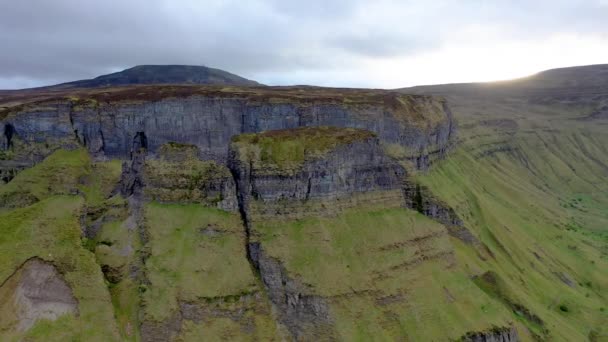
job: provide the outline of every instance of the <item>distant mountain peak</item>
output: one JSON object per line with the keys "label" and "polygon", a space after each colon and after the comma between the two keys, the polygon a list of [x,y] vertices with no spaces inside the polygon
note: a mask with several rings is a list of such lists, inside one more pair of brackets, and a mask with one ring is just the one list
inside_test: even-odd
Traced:
{"label": "distant mountain peak", "polygon": [[204,66],[182,65],[139,65],[114,73],[99,76],[95,78],[65,83],[53,87],[69,88],[74,87],[90,88],[112,86],[123,86],[143,84],[183,84],[206,85],[225,85],[248,86],[260,86],[260,83],[239,76],[222,70]]}

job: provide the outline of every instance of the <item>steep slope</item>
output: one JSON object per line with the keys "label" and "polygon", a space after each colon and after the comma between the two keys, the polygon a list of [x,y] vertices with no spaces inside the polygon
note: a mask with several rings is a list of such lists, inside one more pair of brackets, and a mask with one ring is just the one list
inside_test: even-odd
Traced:
{"label": "steep slope", "polygon": [[[279,312],[279,319],[297,340],[332,340],[457,339],[469,331],[483,331],[494,326],[508,327],[510,323],[500,305],[493,305],[488,297],[468,280],[454,256],[452,241],[445,226],[405,207],[408,201],[403,184],[407,171],[396,161],[386,155],[376,137],[365,131],[347,129],[307,128],[285,131],[273,131],[252,135],[238,136],[233,141],[232,150],[235,160],[230,164],[236,179],[248,234],[249,257],[260,274],[272,302]],[[488,307],[486,312],[476,311],[477,306]],[[452,330],[443,330],[441,326],[450,326]]]}
{"label": "steep slope", "polygon": [[428,173],[417,178],[435,195],[451,206],[469,229],[491,250],[495,257],[482,264],[469,252],[459,257],[467,263],[471,274],[482,289],[513,310],[515,318],[521,320],[539,339],[556,340],[602,340],[607,338],[606,323],[607,250],[606,227],[608,223],[608,164],[606,127],[608,123],[602,109],[608,102],[608,80],[604,76],[606,65],[549,70],[527,79],[489,84],[430,86],[404,90],[429,94],[440,94],[447,98],[459,123],[459,146],[450,157]]}
{"label": "steep slope", "polygon": [[[0,333],[4,340],[32,340],[61,341],[68,339],[98,341],[119,340],[118,328],[114,318],[110,295],[104,281],[102,272],[93,255],[86,247],[86,241],[81,238],[81,221],[89,206],[94,206],[100,198],[106,197],[107,185],[116,181],[118,174],[114,174],[113,182],[107,163],[103,163],[93,166],[87,152],[81,149],[73,151],[59,151],[40,164],[23,172],[7,185],[0,187],[0,195],[3,204],[0,213],[1,248],[0,291],[2,298]],[[17,329],[11,325],[11,317],[17,311]],[[46,280],[44,285],[36,285],[41,278]],[[7,210],[7,206],[20,208]],[[29,301],[18,298],[33,298]],[[43,262],[43,266],[32,266]]]}
{"label": "steep slope", "polygon": [[[605,148],[608,136],[600,130],[560,131],[517,134],[499,150],[486,150],[481,154],[477,147],[466,144],[452,155],[450,159],[419,179],[437,196],[445,200],[463,220],[465,225],[492,251],[493,258],[481,263],[471,251],[463,251],[459,259],[466,263],[470,275],[478,278],[480,287],[514,312],[513,319],[520,319],[535,335],[548,340],[583,340],[591,335],[606,336],[605,324],[608,318],[604,312],[608,303],[605,295],[608,277],[606,273],[608,242],[605,228],[608,223],[608,192],[605,165],[597,160],[608,161]],[[593,156],[582,152],[586,150],[593,151]]]}

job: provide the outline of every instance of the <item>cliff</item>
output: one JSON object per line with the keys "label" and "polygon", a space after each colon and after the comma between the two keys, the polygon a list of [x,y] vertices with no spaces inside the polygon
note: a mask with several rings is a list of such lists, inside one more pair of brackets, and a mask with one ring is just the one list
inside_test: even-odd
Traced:
{"label": "cliff", "polygon": [[0,105],[0,125],[3,131],[2,151],[12,150],[9,158],[5,152],[0,168],[7,177],[13,172],[8,170],[37,162],[57,148],[78,144],[86,147],[91,154],[98,157],[129,159],[135,143],[144,144],[151,155],[157,154],[164,143],[177,142],[197,146],[200,159],[226,164],[231,137],[239,134],[311,126],[332,126],[365,129],[375,133],[383,144],[391,147],[393,154],[417,169],[426,169],[434,159],[443,156],[453,143],[455,127],[449,108],[442,99],[426,96],[413,96],[384,91],[312,88],[242,88],[210,86],[138,86],[126,88],[108,88],[101,90],[50,92],[5,98]]}
{"label": "cliff", "polygon": [[371,202],[384,203],[388,206],[401,205],[403,201],[401,189],[401,181],[405,174],[404,168],[386,155],[377,137],[371,132],[357,129],[322,127],[308,127],[302,128],[236,136],[231,146],[229,166],[234,174],[239,191],[240,201],[244,211],[248,213],[247,219],[259,220],[276,217],[287,217],[291,219],[314,215],[329,215],[336,214],[350,206]]}
{"label": "cliff", "polygon": [[[270,241],[281,235],[287,244],[294,243],[292,234],[299,229],[304,235],[312,228],[309,221],[323,218],[327,221],[323,234],[333,234],[334,226],[356,211],[366,215],[377,215],[379,209],[401,211],[407,205],[403,185],[407,172],[402,165],[387,155],[378,137],[373,132],[357,129],[320,126],[240,135],[232,139],[228,165],[235,177],[240,208],[247,233],[247,250],[249,260],[259,273],[270,300],[279,313],[278,318],[296,340],[329,340],[347,337],[339,322],[352,320],[351,315],[337,312],[336,306],[353,304],[348,296],[356,296],[356,291],[388,290],[371,295],[378,300],[395,295],[394,289],[389,290],[379,286],[370,286],[365,278],[355,286],[358,290],[336,284],[330,291],[325,282],[316,280],[308,274],[314,269],[323,272],[321,266],[313,263],[304,275],[293,263],[298,253],[315,250],[323,241],[317,236],[307,236],[307,243],[286,253],[280,248],[281,242]],[[444,267],[450,265],[453,251],[446,245],[447,231],[438,225],[404,239],[413,251],[419,248],[418,252],[394,260],[396,267],[411,268],[436,262]],[[380,252],[373,248],[368,252],[372,255],[389,253],[393,249],[379,246]],[[359,244],[361,236],[352,235],[350,243]],[[389,224],[390,229],[399,229],[397,225]],[[343,267],[335,265],[337,273]],[[407,286],[403,286],[399,291],[404,291]]]}

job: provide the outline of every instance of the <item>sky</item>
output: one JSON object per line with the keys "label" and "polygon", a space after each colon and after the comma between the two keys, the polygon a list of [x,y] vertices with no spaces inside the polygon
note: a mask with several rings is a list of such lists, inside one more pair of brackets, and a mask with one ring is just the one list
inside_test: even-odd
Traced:
{"label": "sky", "polygon": [[31,87],[89,78],[143,64],[185,64],[215,67],[270,85],[312,84],[323,86],[394,88],[426,84],[501,80],[526,76],[546,69],[579,65],[608,63],[608,0],[495,0],[430,0],[424,1],[368,0],[104,0],[0,0],[0,90]]}

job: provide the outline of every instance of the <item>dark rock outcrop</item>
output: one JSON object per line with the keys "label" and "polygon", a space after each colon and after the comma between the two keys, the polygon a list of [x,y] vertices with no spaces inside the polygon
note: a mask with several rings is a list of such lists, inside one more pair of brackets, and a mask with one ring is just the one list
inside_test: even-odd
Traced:
{"label": "dark rock outcrop", "polygon": [[415,183],[405,182],[404,189],[404,195],[407,207],[416,210],[422,214],[431,218],[447,226],[462,226],[463,222],[458,217],[454,210],[432,196],[426,188]]}
{"label": "dark rock outcrop", "polygon": [[4,125],[3,134],[3,149],[6,150],[12,147],[12,139],[15,132],[15,129],[13,125],[9,123],[8,123]]}
{"label": "dark rock outcrop", "polygon": [[0,183],[7,183],[11,181],[20,171],[25,169],[31,166],[31,164],[26,162],[10,161],[3,161],[0,157]]}
{"label": "dark rock outcrop", "polygon": [[279,261],[267,256],[259,243],[250,243],[250,258],[260,274],[271,301],[280,313],[278,317],[279,321],[287,327],[296,341],[329,340],[334,333],[328,304],[323,297],[312,294],[312,291],[296,280],[289,277],[286,271]]}
{"label": "dark rock outcrop", "polygon": [[122,166],[121,183],[121,193],[124,197],[128,197],[132,195],[141,195],[145,183],[144,180],[144,173],[146,150],[144,149],[136,149],[132,154],[132,158],[130,162],[125,161]]}
{"label": "dark rock outcrop", "polygon": [[455,237],[468,244],[481,245],[480,241],[466,228],[463,222],[452,208],[435,197],[432,194],[427,188],[406,179],[403,187],[405,203],[406,207],[415,210],[432,219],[441,223],[446,226],[451,236]]}
{"label": "dark rock outcrop", "polygon": [[466,342],[515,342],[519,341],[519,338],[516,329],[512,327],[497,327],[488,331],[478,332],[470,332],[464,335],[461,339],[461,341]]}

